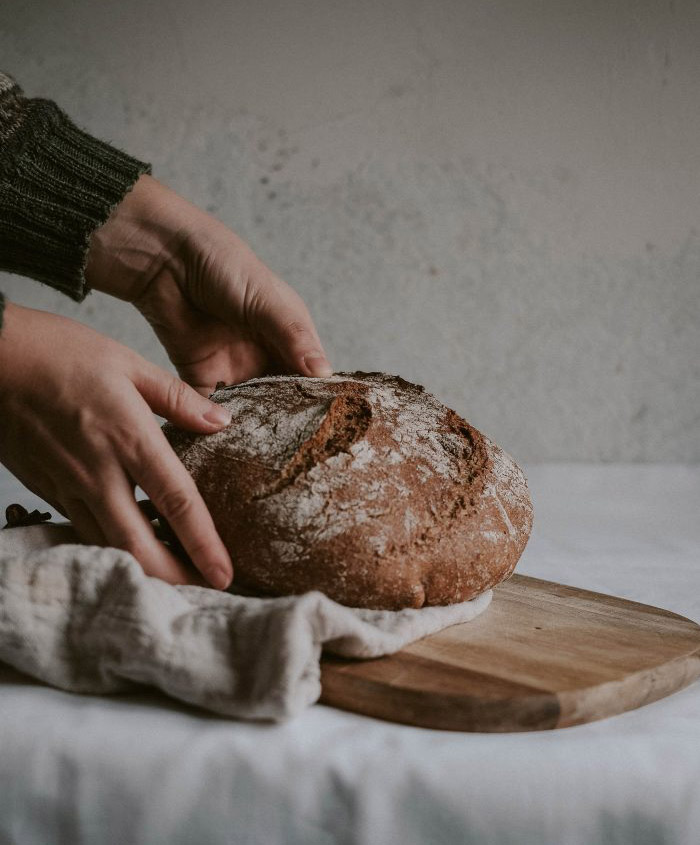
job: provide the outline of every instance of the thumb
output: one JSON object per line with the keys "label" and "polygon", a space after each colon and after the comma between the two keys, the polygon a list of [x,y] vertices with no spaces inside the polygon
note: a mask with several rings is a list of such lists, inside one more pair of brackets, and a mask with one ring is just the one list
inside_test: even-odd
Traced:
{"label": "thumb", "polygon": [[144,365],[133,379],[135,386],[153,411],[179,427],[199,433],[212,433],[231,423],[231,414],[223,407],[203,396],[185,382],[156,366],[144,361]]}
{"label": "thumb", "polygon": [[324,377],[332,375],[333,369],[326,356],[309,311],[300,296],[289,285],[274,276],[274,284],[268,284],[262,291],[258,289],[255,296],[250,297],[256,306],[255,311],[249,315],[249,322],[262,337],[264,343],[276,351],[283,364],[292,372],[307,376]]}

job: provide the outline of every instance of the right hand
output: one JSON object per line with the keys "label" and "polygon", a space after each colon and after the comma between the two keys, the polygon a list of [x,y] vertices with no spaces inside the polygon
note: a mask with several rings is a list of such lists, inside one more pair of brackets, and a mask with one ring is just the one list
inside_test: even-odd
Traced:
{"label": "right hand", "polygon": [[112,212],[108,220],[92,233],[85,275],[89,286],[134,304],[151,325],[182,379],[206,397],[214,391],[217,381],[233,384],[270,373],[296,373],[313,378],[333,374],[310,314],[300,295],[268,268],[235,232],[147,174],[143,174]]}
{"label": "right hand", "polygon": [[213,587],[224,588],[232,581],[232,563],[193,480],[168,443],[152,411],[182,428],[201,434],[216,432],[227,424],[224,410],[188,385],[149,362],[125,346],[73,320],[7,302],[0,337],[0,460],[22,483],[71,521],[82,542],[125,549],[134,555],[146,573],[172,583],[204,583],[159,540],[135,501],[135,485],[139,485],[170,524],[195,566]]}

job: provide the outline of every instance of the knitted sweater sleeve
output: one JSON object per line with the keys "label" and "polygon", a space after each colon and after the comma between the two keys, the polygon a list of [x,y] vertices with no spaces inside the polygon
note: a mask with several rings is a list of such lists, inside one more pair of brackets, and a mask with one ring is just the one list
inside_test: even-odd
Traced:
{"label": "knitted sweater sleeve", "polygon": [[[0,72],[0,269],[40,280],[81,303],[90,290],[84,276],[90,237],[93,231],[104,223],[141,174],[151,172],[151,165],[140,161],[82,130],[51,100],[25,97],[17,82],[8,74]],[[0,292],[0,327],[5,299]]]}

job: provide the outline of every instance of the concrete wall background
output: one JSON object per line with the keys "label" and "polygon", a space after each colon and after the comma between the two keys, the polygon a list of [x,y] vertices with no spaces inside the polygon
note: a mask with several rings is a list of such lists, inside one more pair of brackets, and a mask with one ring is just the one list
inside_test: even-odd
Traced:
{"label": "concrete wall background", "polygon": [[[382,369],[419,381],[521,460],[699,461],[700,453],[700,4],[694,1],[573,0],[352,0],[197,0],[120,0],[4,0],[0,12],[0,65],[18,79],[29,95],[52,97],[87,130],[153,163],[154,175],[229,224],[307,300],[336,369]],[[33,281],[0,275],[0,286],[9,298],[78,317],[164,365],[168,363],[145,322],[129,306],[94,293],[80,306]]]}

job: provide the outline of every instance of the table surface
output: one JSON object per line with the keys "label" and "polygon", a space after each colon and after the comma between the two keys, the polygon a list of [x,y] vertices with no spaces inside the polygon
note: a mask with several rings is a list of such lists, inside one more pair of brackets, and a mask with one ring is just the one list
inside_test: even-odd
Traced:
{"label": "table surface", "polygon": [[[283,726],[235,722],[206,715],[154,693],[104,698],[66,694],[0,667],[0,842],[205,843],[432,843],[511,843],[519,845],[614,843],[697,843],[700,835],[700,683],[644,708],[596,723],[548,732],[502,735],[449,733],[390,724],[317,705]],[[527,472],[535,506],[535,529],[517,571],[664,607],[700,622],[700,466],[555,465],[529,467]],[[40,503],[0,467],[0,506],[16,500],[32,508]]]}

